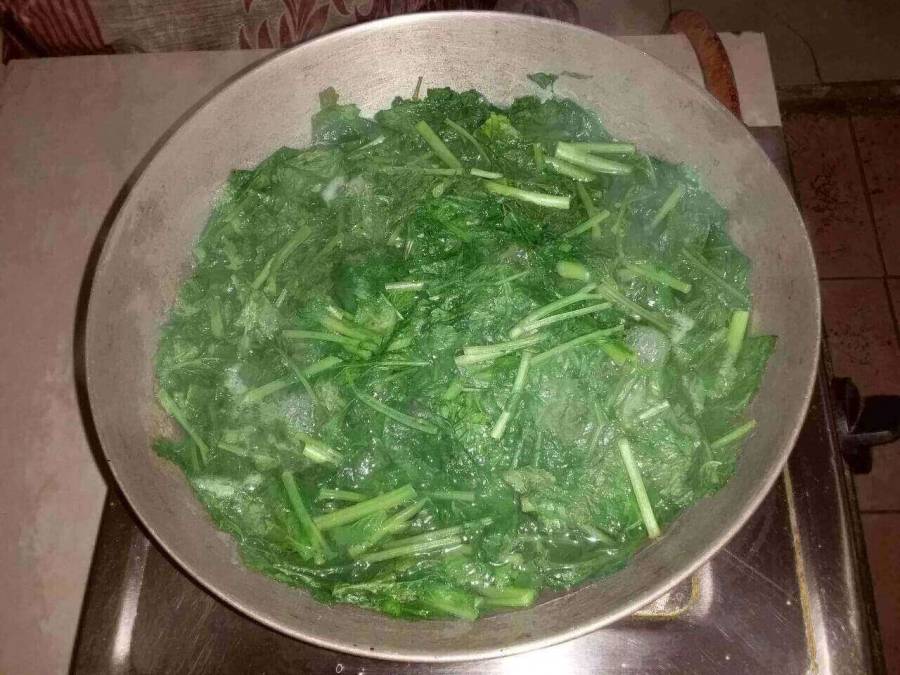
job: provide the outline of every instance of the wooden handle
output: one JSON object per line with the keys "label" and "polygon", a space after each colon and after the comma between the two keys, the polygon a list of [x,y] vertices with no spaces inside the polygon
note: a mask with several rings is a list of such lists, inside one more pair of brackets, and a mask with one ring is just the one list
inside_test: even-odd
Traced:
{"label": "wooden handle", "polygon": [[683,10],[671,15],[667,27],[668,33],[681,33],[686,36],[694,50],[702,71],[706,88],[715,97],[739,119],[742,118],[736,83],[730,60],[724,46],[709,21],[702,13],[692,10]]}

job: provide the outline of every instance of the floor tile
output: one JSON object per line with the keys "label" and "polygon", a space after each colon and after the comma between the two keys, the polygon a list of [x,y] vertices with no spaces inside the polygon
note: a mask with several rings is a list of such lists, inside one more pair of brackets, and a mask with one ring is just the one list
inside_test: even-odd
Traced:
{"label": "floor tile", "polygon": [[888,673],[900,673],[900,572],[900,513],[888,514],[864,514],[862,518],[870,570],[872,577],[882,639]]}
{"label": "floor tile", "polygon": [[875,222],[888,274],[900,275],[900,112],[877,112],[853,116],[852,121],[857,136],[862,166],[870,197]]}
{"label": "floor tile", "polygon": [[[882,394],[900,394],[900,354],[887,295],[882,280],[834,280],[821,282],[824,320],[835,376],[852,377],[863,395]],[[873,471],[869,474],[855,477],[860,510],[900,510],[900,447],[900,442],[875,448],[873,452]]]}
{"label": "floor tile", "polygon": [[777,85],[813,84],[819,81],[837,82],[896,79],[900,77],[900,26],[900,4],[895,0],[797,0],[788,3],[782,0],[672,0],[673,11],[688,8],[703,11],[718,31],[758,31],[766,33]]}
{"label": "floor tile", "polygon": [[870,217],[848,117],[839,114],[799,112],[784,115],[784,127],[794,178],[796,194],[813,242],[820,277],[865,277],[882,276],[883,270],[875,233]]}
{"label": "floor tile", "polygon": [[886,290],[882,280],[858,279],[854,280],[828,280],[821,282],[824,319],[835,375],[852,377],[863,394],[890,394],[900,392],[900,354]]}

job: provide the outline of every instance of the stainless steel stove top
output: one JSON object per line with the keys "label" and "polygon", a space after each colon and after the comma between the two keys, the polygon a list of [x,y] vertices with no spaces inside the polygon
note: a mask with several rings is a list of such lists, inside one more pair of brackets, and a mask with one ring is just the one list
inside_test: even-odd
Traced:
{"label": "stainless steel stove top", "polygon": [[[273,673],[593,673],[652,672],[671,673],[820,673],[881,672],[882,665],[863,545],[851,482],[837,446],[827,389],[826,358],[806,422],[784,475],[739,535],[688,580],[631,618],[562,645],[496,660],[447,664],[414,664],[380,661],[330,651],[291,639],[244,617],[193,583],[148,539],[113,489],[104,511],[72,665],[72,673]],[[779,128],[750,129],[786,175],[786,158]]]}

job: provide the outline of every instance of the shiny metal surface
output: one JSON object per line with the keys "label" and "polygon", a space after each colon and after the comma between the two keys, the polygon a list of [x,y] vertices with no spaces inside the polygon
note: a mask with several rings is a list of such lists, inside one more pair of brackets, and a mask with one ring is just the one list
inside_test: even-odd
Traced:
{"label": "shiny metal surface", "polygon": [[[322,647],[397,660],[443,661],[493,657],[551,645],[586,633],[632,613],[677,584],[731,539],[768,493],[792,447],[809,401],[818,354],[819,302],[814,262],[804,227],[786,186],[745,128],[700,89],[650,57],[598,33],[558,23],[512,15],[457,13],[399,17],[342,31],[289,50],[237,80],[200,108],[161,146],[131,190],[111,230],[98,265],[89,308],[86,344],[87,382],[96,426],[111,468],[135,512],[159,543],[185,570],[222,599],[265,624]],[[281,145],[304,144],[308,139],[308,119],[317,106],[317,91],[331,85],[370,114],[413,85],[420,73],[427,83],[479,89],[500,104],[534,90],[524,76],[536,70],[585,72],[590,79],[561,78],[555,91],[596,110],[612,132],[657,155],[695,167],[717,199],[729,210],[731,235],[754,262],[754,330],[779,334],[779,343],[752,411],[759,428],[745,449],[735,477],[720,493],[689,510],[654,544],[640,552],[626,570],[566,594],[545,596],[531,609],[492,616],[473,623],[439,621],[415,623],[393,620],[355,607],[325,607],[304,594],[243,568],[230,538],[215,529],[175,467],[154,456],[149,440],[170,427],[154,401],[152,363],[159,327],[190,262],[190,247],[205,221],[213,196],[232,167],[253,165]]]}

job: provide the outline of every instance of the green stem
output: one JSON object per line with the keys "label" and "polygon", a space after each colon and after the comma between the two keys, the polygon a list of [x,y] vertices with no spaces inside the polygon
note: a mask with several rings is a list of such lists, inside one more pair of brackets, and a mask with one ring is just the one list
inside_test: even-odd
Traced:
{"label": "green stem", "polygon": [[377,344],[382,340],[381,336],[374,332],[363,327],[349,324],[341,319],[336,318],[332,316],[319,317],[319,323],[333,332],[362,341],[371,341]]}
{"label": "green stem", "polygon": [[186,415],[165,390],[160,389],[158,393],[158,397],[161,404],[168,414],[172,416],[184,430],[192,440],[197,447],[203,464],[208,461],[209,447],[203,440],[188,421]]}
{"label": "green stem", "polygon": [[252,284],[253,289],[258,290],[265,282],[270,274],[275,274],[283,263],[297,247],[307,239],[312,233],[312,229],[307,226],[303,226],[295,233],[283,247],[272,256],[254,280]]}
{"label": "green stem", "polygon": [[655,517],[647,492],[629,442],[621,437],[618,442],[618,448],[630,480],[640,513],[649,537],[653,539],[660,535],[660,529]]}
{"label": "green stem", "polygon": [[532,352],[526,350],[522,355],[509,399],[500,416],[490,434],[493,439],[500,440],[504,434],[507,426],[518,405],[519,400],[524,389],[525,383],[532,359]]}
{"label": "green stem", "polygon": [[461,367],[493,360],[536,344],[545,338],[541,335],[535,335],[527,337],[491,345],[466,347],[464,349],[464,354],[455,357],[456,365]]}
{"label": "green stem", "polygon": [[610,216],[610,212],[607,210],[603,210],[591,216],[584,222],[565,232],[562,236],[564,238],[570,238],[581,234],[595,227],[605,220]]}
{"label": "green stem", "polygon": [[416,131],[421,135],[439,159],[452,169],[459,169],[463,168],[460,162],[440,138],[424,120],[420,120],[415,126]]}
{"label": "green stem", "polygon": [[578,262],[572,261],[559,261],[556,266],[556,271],[558,275],[564,278],[583,281],[588,281],[590,278],[590,273],[584,265]]}
{"label": "green stem", "polygon": [[427,500],[422,499],[411,504],[398,512],[389,518],[368,537],[366,541],[360,543],[349,547],[348,552],[351,558],[358,558],[363,552],[376,544],[385,537],[402,531],[409,526],[409,521],[422,509]]}
{"label": "green stem", "polygon": [[333,356],[328,356],[314,363],[303,370],[302,375],[308,378],[330,369],[342,363],[340,358]]}
{"label": "green stem", "polygon": [[583,335],[556,346],[537,355],[532,360],[531,365],[536,366],[571,349],[591,342],[596,340],[601,342],[604,337],[623,331],[623,326],[619,325],[611,328],[600,329]]}
{"label": "green stem", "polygon": [[691,284],[680,280],[665,271],[655,266],[643,263],[626,263],[625,268],[631,273],[662,284],[672,288],[683,293],[688,293],[691,289]]}
{"label": "green stem", "polygon": [[709,444],[710,450],[717,450],[736,442],[742,439],[750,433],[755,428],[757,424],[755,420],[750,420],[734,429],[718,439]]}
{"label": "green stem", "polygon": [[270,396],[294,385],[299,382],[296,378],[290,377],[281,378],[247,391],[242,398],[242,403],[246,405],[256,403]]}
{"label": "green stem", "polygon": [[476,502],[476,494],[472,491],[441,491],[439,492],[433,492],[429,494],[429,497],[435,500],[444,501],[453,501]]}
{"label": "green stem", "polygon": [[670,334],[674,327],[663,317],[655,312],[644,308],[628,299],[610,284],[606,283],[598,287],[597,292],[622,308],[626,313],[640,318],[658,328],[666,334]]}
{"label": "green stem", "polygon": [[585,209],[588,216],[592,216],[599,211],[594,204],[585,186],[581,182],[576,182],[575,185],[576,193]]}
{"label": "green stem", "polygon": [[480,589],[479,593],[483,596],[483,605],[491,607],[511,607],[524,608],[532,605],[536,597],[536,591],[531,588],[509,586],[502,589],[487,587]]}
{"label": "green stem", "polygon": [[337,466],[343,462],[345,457],[322,441],[307,434],[300,432],[295,432],[304,442],[303,454],[312,461],[318,463],[329,463]]}
{"label": "green stem", "polygon": [[357,503],[370,499],[365,495],[357,492],[342,490],[321,488],[317,497],[317,501],[344,501]]}
{"label": "green stem", "polygon": [[463,168],[420,167],[422,166],[381,166],[376,169],[386,173],[398,173],[409,172],[429,176],[440,176],[444,177],[461,176],[464,174]]}
{"label": "green stem", "polygon": [[555,156],[560,159],[575,165],[598,173],[602,173],[622,175],[631,173],[633,167],[622,163],[596,156],[576,147],[572,144],[563,142],[559,142],[557,145]]}
{"label": "green stem", "polygon": [[331,342],[358,348],[362,345],[360,338],[353,338],[321,331],[299,330],[283,330],[282,335],[285,339],[292,340],[303,340]]}
{"label": "green stem", "polygon": [[636,355],[624,344],[617,341],[610,340],[600,342],[598,347],[618,365],[631,361],[632,362],[636,360]]}
{"label": "green stem", "polygon": [[669,401],[665,400],[664,401],[645,410],[638,414],[636,418],[637,421],[646,421],[655,417],[664,412],[670,407]]}
{"label": "green stem", "polygon": [[727,359],[731,365],[735,362],[741,350],[746,333],[749,319],[749,312],[745,310],[738,310],[733,312],[730,321],[726,340],[727,350]]}
{"label": "green stem", "polygon": [[526,325],[522,327],[521,332],[526,333],[530,333],[547,326],[573,318],[602,311],[611,307],[610,303],[604,302],[550,316]]}
{"label": "green stem", "polygon": [[636,150],[635,145],[630,143],[605,143],[583,142],[573,142],[568,144],[577,150],[579,150],[590,153],[603,154],[634,154]]}
{"label": "green stem", "polygon": [[700,257],[695,255],[685,248],[682,252],[684,256],[692,267],[718,286],[723,291],[734,299],[739,305],[747,305],[747,297],[723,278],[722,274],[713,268],[704,260]]}
{"label": "green stem", "polygon": [[286,470],[282,472],[281,479],[286,491],[289,502],[302,528],[309,538],[311,544],[316,552],[325,557],[329,557],[333,555],[328,545],[304,504],[292,473]]}
{"label": "green stem", "polygon": [[585,183],[590,182],[596,179],[596,175],[582,168],[557,157],[547,157],[545,161],[555,172],[561,175],[572,179],[579,183]]}
{"label": "green stem", "polygon": [[360,391],[351,385],[351,388],[358,400],[368,407],[405,426],[433,435],[437,435],[439,431],[437,427],[431,423],[406,414],[392,408],[371,396]]}
{"label": "green stem", "polygon": [[448,118],[446,118],[445,123],[473,146],[479,154],[490,163],[491,159],[485,150],[481,145],[476,138],[460,125]]}
{"label": "green stem", "polygon": [[549,208],[568,210],[570,206],[571,197],[548,194],[524,190],[493,181],[484,181],[485,189],[489,192],[499,195]]}
{"label": "green stem", "polygon": [[683,184],[677,184],[673,190],[663,203],[651,221],[648,229],[652,231],[656,226],[660,224],[677,205],[680,202],[686,191],[686,186]]}
{"label": "green stem", "polygon": [[503,174],[495,172],[487,171],[475,168],[470,169],[470,174],[476,177],[488,179],[494,179],[494,180],[503,178]]}
{"label": "green stem", "polygon": [[416,497],[416,491],[408,484],[389,492],[356,504],[324,514],[313,519],[316,526],[323,531],[355,522],[364,517],[377,512],[387,511]]}
{"label": "green stem", "polygon": [[537,172],[540,173],[543,171],[544,159],[544,153],[543,148],[540,143],[533,143],[533,149],[534,159]]}
{"label": "green stem", "polygon": [[514,338],[521,334],[521,327],[531,323],[567,306],[581,302],[587,299],[588,294],[596,288],[596,284],[590,283],[572,294],[551,302],[533,311],[527,315],[520,321],[516,325],[510,332],[510,336]]}
{"label": "green stem", "polygon": [[455,548],[463,544],[462,537],[449,537],[449,538],[433,540],[415,544],[390,548],[361,556],[359,560],[364,562],[371,563],[380,562],[402,557],[412,557],[429,554],[442,550]]}
{"label": "green stem", "polygon": [[385,283],[385,291],[417,291],[424,288],[424,282],[410,281],[405,281],[401,282]]}
{"label": "green stem", "polygon": [[385,543],[385,548],[392,548],[413,545],[434,540],[455,537],[470,529],[484,527],[491,524],[493,520],[489,517],[455,526],[431,531]]}

